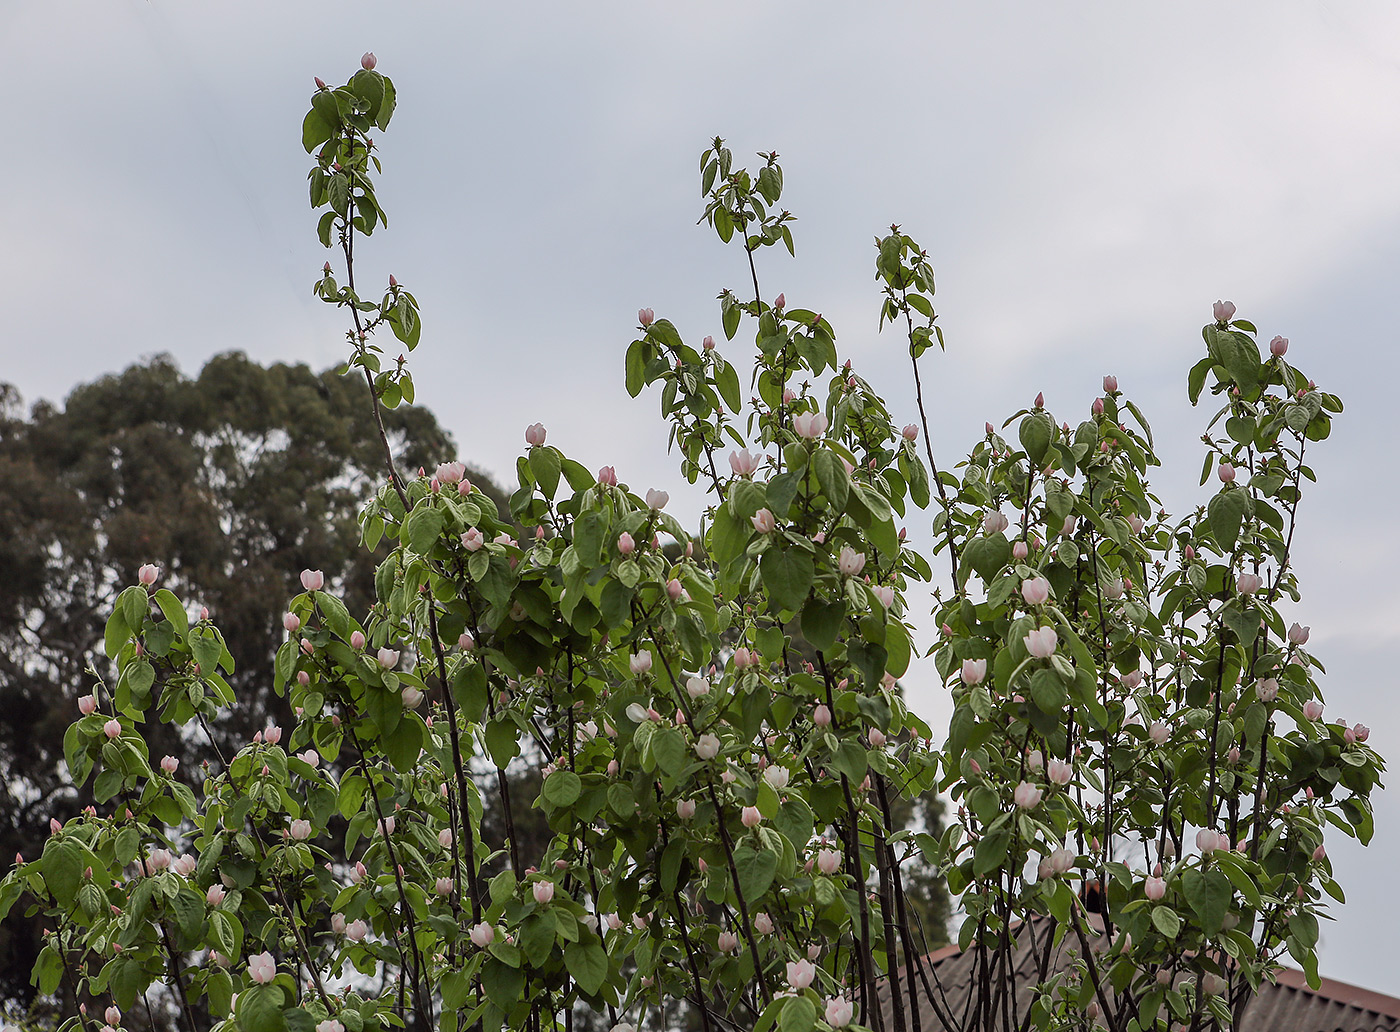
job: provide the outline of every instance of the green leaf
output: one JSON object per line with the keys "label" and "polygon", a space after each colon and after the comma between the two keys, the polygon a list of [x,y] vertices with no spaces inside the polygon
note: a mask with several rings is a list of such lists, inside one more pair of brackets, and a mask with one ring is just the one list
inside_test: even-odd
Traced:
{"label": "green leaf", "polygon": [[739,883],[738,888],[750,906],[770,888],[776,875],[778,863],[777,854],[766,849],[758,849],[747,842],[734,851],[734,863]]}
{"label": "green leaf", "polygon": [[1203,872],[1191,868],[1182,875],[1183,888],[1189,903],[1199,918],[1204,930],[1212,936],[1220,931],[1233,894],[1231,883],[1227,876],[1217,869]]}
{"label": "green leaf", "polygon": [[571,943],[564,948],[564,961],[569,974],[586,994],[592,996],[597,995],[607,977],[609,966],[607,955],[602,946],[597,940],[590,937],[587,941]]}
{"label": "green leaf", "polygon": [[797,611],[801,609],[811,588],[815,575],[813,559],[807,551],[794,547],[789,548],[775,547],[764,553],[760,562],[760,573],[770,596],[770,611]]}
{"label": "green leaf", "polygon": [[1170,939],[1175,939],[1181,929],[1181,919],[1179,913],[1167,906],[1154,907],[1151,913],[1152,923],[1160,933]]}
{"label": "green leaf", "polygon": [[65,910],[71,907],[81,880],[85,855],[74,840],[52,842],[44,852],[42,866],[45,882],[50,892]]}
{"label": "green leaf", "polygon": [[282,988],[275,983],[255,984],[245,987],[238,995],[236,1016],[239,1027],[245,1032],[284,1032],[286,1026],[283,1011],[284,994]]}
{"label": "green leaf", "polygon": [[539,446],[531,449],[529,453],[529,461],[531,469],[541,490],[546,497],[552,499],[557,489],[561,471],[561,456],[557,450],[548,446]]}
{"label": "green leaf", "polygon": [[548,803],[557,808],[570,806],[579,798],[582,788],[581,780],[574,772],[565,770],[556,770],[544,780],[540,793]]}
{"label": "green leaf", "polygon": [[486,724],[485,735],[487,749],[493,761],[498,768],[505,768],[519,753],[519,729],[512,721],[497,719]]}
{"label": "green leaf", "polygon": [[1243,520],[1250,510],[1250,500],[1248,492],[1242,489],[1228,487],[1210,499],[1207,518],[1216,541],[1224,551],[1232,551],[1238,539]]}
{"label": "green leaf", "polygon": [[631,397],[637,397],[646,384],[645,372],[647,367],[651,346],[646,340],[635,340],[628,348],[625,361],[625,382],[627,391]]}
{"label": "green leaf", "polygon": [[740,412],[742,407],[742,399],[738,374],[734,366],[726,361],[721,360],[715,372],[715,384],[727,407],[734,413]]}
{"label": "green leaf", "polygon": [[850,482],[844,464],[836,453],[828,449],[819,449],[812,455],[812,465],[823,493],[835,509],[844,511],[849,496]]}
{"label": "green leaf", "polygon": [[1043,410],[1036,410],[1023,418],[1018,429],[1019,439],[1028,456],[1035,465],[1041,465],[1055,434],[1055,426],[1049,414]]}
{"label": "green leaf", "polygon": [[687,753],[685,739],[676,728],[663,728],[654,733],[651,740],[651,749],[659,770],[664,774],[675,775],[686,765]]}
{"label": "green leaf", "polygon": [[816,1007],[812,1000],[802,994],[788,999],[783,1005],[779,1021],[780,1032],[811,1032],[815,1027],[817,1015]]}
{"label": "green leaf", "polygon": [[189,627],[187,614],[176,596],[169,589],[161,588],[155,592],[154,598],[162,613],[173,626],[179,637],[187,636]]}
{"label": "green leaf", "polygon": [[834,647],[846,613],[845,599],[839,596],[831,601],[824,601],[814,594],[802,608],[801,619],[801,628],[803,636],[819,651],[830,652]]}
{"label": "green leaf", "polygon": [[426,499],[411,512],[405,524],[404,535],[410,548],[420,555],[430,555],[442,533],[444,522],[444,514],[442,510],[432,505],[430,499]]}

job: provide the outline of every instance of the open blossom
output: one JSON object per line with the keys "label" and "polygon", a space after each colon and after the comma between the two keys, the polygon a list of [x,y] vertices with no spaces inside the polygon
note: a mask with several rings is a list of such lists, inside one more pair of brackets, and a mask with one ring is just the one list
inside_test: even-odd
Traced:
{"label": "open blossom", "polygon": [[1202,829],[1196,834],[1195,841],[1198,848],[1204,855],[1220,850],[1229,850],[1231,842],[1228,835],[1222,832],[1217,832],[1211,829]]}
{"label": "open blossom", "polygon": [[838,568],[840,573],[845,576],[857,576],[862,572],[866,564],[867,558],[865,554],[847,546],[843,546],[838,559]]}
{"label": "open blossom", "polygon": [[748,476],[756,472],[760,464],[761,456],[751,454],[747,449],[737,452],[730,451],[729,460],[730,467],[734,474],[741,476]]}
{"label": "open blossom", "polygon": [[396,825],[396,818],[392,815],[377,821],[376,822],[376,829],[380,835],[389,836],[394,833]]}
{"label": "open blossom", "polygon": [[629,657],[629,668],[632,674],[637,675],[644,674],[651,670],[653,663],[653,658],[651,652],[647,651],[643,651],[634,654]]}
{"label": "open blossom", "polygon": [[810,960],[799,960],[786,963],[786,975],[788,983],[795,989],[800,991],[811,985],[815,977],[816,967]]}
{"label": "open blossom", "polygon": [[1068,784],[1072,776],[1072,767],[1070,763],[1057,759],[1050,759],[1046,769],[1047,778],[1054,784],[1063,786]]}
{"label": "open blossom", "polygon": [[1057,874],[1064,874],[1073,867],[1076,859],[1075,854],[1067,848],[1062,847],[1053,851],[1048,859],[1053,872]]}
{"label": "open blossom", "polygon": [[754,928],[759,934],[768,935],[773,934],[775,927],[770,915],[765,912],[761,912],[755,915],[754,922]]}
{"label": "open blossom", "polygon": [[1003,532],[1009,525],[1009,520],[1002,512],[991,510],[984,515],[982,526],[984,535],[989,536]]}
{"label": "open blossom", "polygon": [[297,755],[299,758],[313,768],[319,767],[320,757],[318,752],[313,749],[308,749]]}
{"label": "open blossom", "polygon": [[312,830],[310,821],[305,819],[296,819],[291,822],[289,833],[291,838],[296,841],[303,841],[310,837]]}
{"label": "open blossom", "polygon": [[160,766],[163,771],[168,774],[174,774],[179,765],[179,761],[175,756],[167,755],[161,759]]}
{"label": "open blossom", "polygon": [[422,691],[409,685],[402,690],[401,696],[404,707],[408,709],[417,709],[421,704],[424,698]]}
{"label": "open blossom", "polygon": [[477,527],[470,527],[461,536],[461,542],[468,552],[475,552],[484,547],[485,541],[484,535]]}
{"label": "open blossom", "polygon": [[545,442],[547,435],[547,431],[543,424],[538,422],[528,426],[525,432],[525,439],[528,445],[532,447],[542,446]]}
{"label": "open blossom", "polygon": [[300,575],[300,580],[304,590],[309,592],[322,590],[324,586],[324,575],[322,571],[316,570],[304,569]]}
{"label": "open blossom", "polygon": [[823,1018],[834,1029],[844,1028],[853,1020],[854,1006],[850,999],[843,997],[833,997],[826,1001]]}
{"label": "open blossom", "polygon": [[1287,636],[1290,643],[1300,646],[1306,644],[1310,635],[1310,627],[1294,622],[1290,627],[1287,633]]}
{"label": "open blossom", "polygon": [[645,500],[649,509],[657,511],[664,509],[669,500],[669,495],[667,491],[655,489],[648,489],[645,496]]}
{"label": "open blossom", "polygon": [[1046,659],[1054,653],[1058,642],[1058,636],[1054,628],[1049,626],[1033,630],[1026,635],[1023,640],[1026,648],[1032,657]]}
{"label": "open blossom", "polygon": [[1042,605],[1048,600],[1050,592],[1050,585],[1048,579],[1041,577],[1034,577],[1023,581],[1021,585],[1021,595],[1028,605]]}
{"label": "open blossom", "polygon": [[1023,809],[1030,809],[1038,805],[1042,797],[1042,789],[1030,782],[1022,781],[1013,792],[1013,799],[1016,805]]}
{"label": "open blossom", "polygon": [[268,744],[275,745],[279,743],[282,733],[282,729],[278,726],[274,725],[264,730],[263,735],[264,741]]}
{"label": "open blossom", "polygon": [[826,416],[820,412],[804,412],[793,416],[793,428],[799,437],[808,440],[814,440],[822,435],[826,430],[829,424]]}
{"label": "open blossom", "polygon": [[886,735],[879,729],[872,727],[869,731],[867,736],[871,746],[874,748],[883,748],[887,741]]}
{"label": "open blossom", "polygon": [[970,685],[977,685],[984,680],[987,670],[987,659],[967,659],[963,661],[961,669],[961,678],[964,683]]}
{"label": "open blossom", "polygon": [[332,1018],[328,1018],[316,1024],[315,1028],[315,1032],[345,1032],[345,1026],[339,1020]]}
{"label": "open blossom", "polygon": [[1277,680],[1273,678],[1267,678],[1258,680],[1256,687],[1256,693],[1261,702],[1272,702],[1277,698],[1279,687]]}
{"label": "open blossom", "polygon": [[345,933],[346,937],[352,941],[358,942],[363,940],[368,933],[368,926],[366,922],[360,919],[351,922],[346,926]]}
{"label": "open blossom", "polygon": [[1238,577],[1236,583],[1237,591],[1241,594],[1251,594],[1259,590],[1263,582],[1261,577],[1253,573],[1241,572]]}
{"label": "open blossom", "polygon": [[776,520],[774,514],[767,508],[761,508],[754,516],[750,517],[751,522],[756,531],[761,534],[770,534],[776,527]]}
{"label": "open blossom", "polygon": [[762,819],[761,813],[756,806],[744,806],[741,812],[741,823],[747,828],[752,828],[758,825]]}
{"label": "open blossom", "polygon": [[480,948],[488,947],[495,937],[495,927],[486,922],[480,922],[471,928],[470,937],[473,943]]}
{"label": "open blossom", "polygon": [[771,787],[777,791],[787,788],[790,782],[790,771],[786,767],[774,764],[763,771],[763,779]]}
{"label": "open blossom", "polygon": [[249,977],[258,984],[268,984],[276,978],[276,964],[270,952],[265,952],[249,957]]}
{"label": "open blossom", "polygon": [[1166,725],[1160,721],[1154,721],[1148,729],[1148,735],[1151,741],[1156,745],[1160,746],[1165,744],[1168,740],[1170,736],[1170,732]]}
{"label": "open blossom", "polygon": [[710,692],[710,684],[708,680],[701,677],[696,676],[687,678],[685,686],[687,693],[691,699],[696,699],[705,696]]}
{"label": "open blossom", "polygon": [[1367,726],[1358,722],[1350,729],[1356,741],[1362,743],[1366,742],[1369,736],[1370,730]]}
{"label": "open blossom", "polygon": [[1143,674],[1139,669],[1120,675],[1120,682],[1125,689],[1132,690],[1138,687],[1143,681]]}
{"label": "open blossom", "polygon": [[380,666],[385,669],[391,669],[396,665],[400,657],[400,652],[385,647],[378,650],[377,656],[377,660]]}
{"label": "open blossom", "polygon": [[816,862],[819,871],[823,874],[828,876],[834,874],[839,867],[841,862],[840,853],[833,849],[825,848],[818,851]]}
{"label": "open blossom", "polygon": [[600,468],[597,475],[597,483],[601,486],[612,487],[616,487],[618,483],[617,475],[614,466],[608,465]]}
{"label": "open blossom", "polygon": [[698,737],[695,743],[694,748],[698,757],[703,760],[710,760],[719,754],[721,743],[717,736],[707,733]]}
{"label": "open blossom", "polygon": [[453,838],[452,830],[449,828],[443,828],[438,835],[438,840],[441,848],[446,849],[450,848],[452,844]]}
{"label": "open blossom", "polygon": [[872,592],[876,597],[884,608],[888,610],[892,607],[895,599],[895,590],[892,586],[884,585],[878,585],[871,588]]}
{"label": "open blossom", "polygon": [[456,484],[460,482],[466,474],[466,465],[458,461],[450,461],[439,464],[433,476],[442,483]]}

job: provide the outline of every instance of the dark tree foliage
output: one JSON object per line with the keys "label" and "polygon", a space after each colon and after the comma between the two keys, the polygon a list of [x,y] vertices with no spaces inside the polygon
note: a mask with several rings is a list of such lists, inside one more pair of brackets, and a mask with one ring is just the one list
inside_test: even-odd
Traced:
{"label": "dark tree foliage", "polygon": [[[62,738],[79,698],[108,673],[101,646],[104,621],[118,586],[133,582],[142,562],[162,567],[162,584],[205,604],[223,629],[238,668],[231,680],[240,704],[212,730],[226,753],[263,725],[288,722],[287,703],[271,691],[274,649],[284,636],[279,618],[303,568],[319,568],[355,610],[373,603],[373,558],[358,544],[357,508],[384,477],[384,458],[362,381],[296,365],[261,366],[237,352],[212,358],[195,379],[184,376],[167,356],[75,388],[62,408],[40,401],[26,419],[16,390],[0,386],[0,740],[0,855],[38,855],[53,815],[63,820],[91,801],[64,784]],[[457,456],[451,439],[428,410],[404,406],[384,415],[397,464],[408,472]],[[25,1003],[33,997],[30,975],[42,931],[17,911],[0,929],[0,999]],[[182,757],[181,774],[197,787],[206,742],[194,735],[163,750]],[[499,492],[478,474],[472,478],[499,499]]]}

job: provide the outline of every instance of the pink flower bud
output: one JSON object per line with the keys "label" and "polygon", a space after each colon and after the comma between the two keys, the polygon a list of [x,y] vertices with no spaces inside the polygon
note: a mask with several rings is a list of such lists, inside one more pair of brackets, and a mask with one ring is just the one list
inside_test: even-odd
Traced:
{"label": "pink flower bud", "polygon": [[626,556],[633,554],[636,548],[635,541],[630,533],[624,531],[620,535],[617,541],[617,549],[620,554]]}
{"label": "pink flower bud", "polygon": [[613,466],[609,465],[600,468],[597,475],[597,483],[602,486],[613,487],[617,486],[618,480],[616,472]]}
{"label": "pink flower bud", "polygon": [[717,947],[721,953],[731,953],[737,951],[739,944],[738,936],[734,933],[729,931],[724,931],[718,934],[717,943]]}
{"label": "pink flower bud", "polygon": [[1103,416],[1105,409],[1104,403],[1102,398],[1096,398],[1092,404],[1091,409],[1093,415],[1096,416]]}
{"label": "pink flower bud", "polygon": [[138,571],[138,579],[140,583],[145,586],[151,586],[158,578],[160,573],[159,568],[152,564],[143,564]]}
{"label": "pink flower bud", "polygon": [[282,622],[284,629],[290,632],[295,632],[301,627],[301,619],[294,613],[288,612],[283,615]]}
{"label": "pink flower bud", "polygon": [[82,715],[89,715],[95,712],[97,704],[94,695],[90,694],[79,697],[78,707]]}
{"label": "pink flower bud", "polygon": [[711,336],[708,335],[703,339],[702,344],[705,351],[713,350],[716,346],[715,339]]}
{"label": "pink flower bud", "polygon": [[310,683],[310,676],[308,672],[303,670],[304,671],[298,671],[296,677],[298,684],[304,687]]}
{"label": "pink flower bud", "polygon": [[773,513],[768,508],[761,508],[755,515],[750,518],[752,524],[756,531],[761,534],[770,534],[776,527],[776,521]]}
{"label": "pink flower bud", "polygon": [[1221,461],[1218,468],[1217,473],[1219,480],[1224,483],[1232,483],[1236,477],[1236,471],[1234,466],[1230,463],[1226,461]]}
{"label": "pink flower bud", "polygon": [[1258,591],[1262,585],[1263,582],[1260,576],[1246,572],[1242,572],[1237,578],[1236,584],[1237,590],[1240,594],[1247,595]]}
{"label": "pink flower bud", "polygon": [[122,724],[116,719],[111,719],[105,723],[103,728],[104,732],[109,739],[114,739],[120,736],[122,731]]}
{"label": "pink flower bud", "polygon": [[527,427],[525,434],[525,439],[528,445],[535,447],[541,446],[545,443],[547,432],[543,424],[538,422]]}
{"label": "pink flower bud", "polygon": [[420,706],[423,700],[424,696],[421,690],[411,686],[403,687],[401,696],[404,707],[411,710],[416,709]]}
{"label": "pink flower bud", "polygon": [[909,424],[904,426],[901,432],[905,440],[912,442],[916,441],[919,433],[919,427],[915,424]]}
{"label": "pink flower bud", "polygon": [[121,1021],[121,1012],[116,1006],[108,1006],[105,1011],[104,1016],[106,1022],[110,1025],[119,1025]]}
{"label": "pink flower bud", "polygon": [[1276,335],[1270,342],[1270,349],[1272,356],[1281,357],[1286,354],[1289,344],[1289,339],[1281,336]]}
{"label": "pink flower bud", "polygon": [[298,819],[291,822],[289,832],[291,838],[295,841],[304,841],[310,837],[312,830],[310,821],[305,819]]}
{"label": "pink flower bud", "polygon": [[371,52],[366,52],[361,59],[361,65],[364,70],[373,70],[377,63],[375,55]]}
{"label": "pink flower bud", "polygon": [[1042,605],[1049,599],[1050,587],[1048,579],[1041,577],[1034,577],[1023,581],[1021,585],[1021,595],[1028,605]]}
{"label": "pink flower bud", "polygon": [[643,308],[638,310],[638,320],[642,327],[649,327],[654,322],[655,316],[654,310],[650,308]]}
{"label": "pink flower bud", "polygon": [[816,705],[813,711],[812,718],[813,724],[818,727],[826,727],[830,725],[832,718],[831,712],[825,703]]}
{"label": "pink flower bud", "polygon": [[1165,896],[1166,890],[1166,881],[1157,875],[1146,879],[1144,883],[1144,891],[1146,898],[1152,901],[1159,901]]}
{"label": "pink flower bud", "polygon": [[826,430],[829,424],[826,416],[820,412],[804,412],[793,416],[793,428],[798,436],[806,440],[814,440],[822,435]]}
{"label": "pink flower bud", "polygon": [[887,742],[887,737],[879,728],[871,728],[868,732],[867,737],[872,748],[883,748]]}
{"label": "pink flower bud", "polygon": [[1024,636],[1023,642],[1029,654],[1035,658],[1048,658],[1055,652],[1058,642],[1058,636],[1053,627],[1043,627],[1032,631]]}
{"label": "pink flower bud", "polygon": [[786,962],[786,975],[789,985],[795,990],[800,991],[810,986],[815,978],[816,970],[815,966],[811,961],[805,960]]}
{"label": "pink flower bud", "polygon": [[761,822],[762,818],[761,814],[756,806],[744,806],[741,812],[741,823],[747,828],[752,828],[756,826]]}
{"label": "pink flower bud", "polygon": [[1358,722],[1350,729],[1357,742],[1365,743],[1369,737],[1370,729],[1365,725]]}

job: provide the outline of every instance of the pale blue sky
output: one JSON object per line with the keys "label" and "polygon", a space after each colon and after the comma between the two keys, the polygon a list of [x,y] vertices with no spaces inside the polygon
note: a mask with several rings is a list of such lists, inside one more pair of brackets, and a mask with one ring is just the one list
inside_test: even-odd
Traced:
{"label": "pale blue sky", "polygon": [[[340,356],[341,323],[309,293],[323,259],[305,197],[306,158],[297,142],[314,75],[341,82],[368,48],[399,87],[400,111],[381,142],[390,230],[361,250],[363,283],[396,274],[423,303],[426,333],[413,361],[421,398],[457,436],[464,458],[508,475],[525,425],[542,419],[556,444],[592,467],[611,462],[632,485],[668,487],[677,513],[692,519],[704,504],[678,477],[651,395],[631,402],[622,387],[622,353],[644,304],[694,338],[719,331],[716,292],[746,282],[741,258],[701,227],[696,158],[713,134],[725,135],[740,158],[776,148],[783,156],[799,257],[769,251],[759,267],[765,290],[830,318],[843,354],[886,392],[899,422],[915,414],[900,340],[877,334],[871,238],[895,220],[927,247],[939,272],[939,306],[950,353],[929,356],[936,452],[948,460],[1040,390],[1062,419],[1082,416],[1107,371],[1148,411],[1169,462],[1155,483],[1172,510],[1194,503],[1203,415],[1185,404],[1185,376],[1216,297],[1231,298],[1264,334],[1291,337],[1290,359],[1349,404],[1330,441],[1312,452],[1322,483],[1303,507],[1298,564],[1315,648],[1328,664],[1328,713],[1368,722],[1383,754],[1400,733],[1393,656],[1400,641],[1393,449],[1397,434],[1395,327],[1400,316],[1400,8],[1390,3],[895,3],[515,4],[77,0],[0,6],[9,82],[0,269],[8,303],[0,372],[32,401],[163,350],[192,372],[218,350],[327,366]],[[1323,934],[1323,974],[1393,991],[1392,931],[1400,922],[1392,872],[1400,839],[1400,804],[1382,795],[1371,850],[1328,845],[1351,902]],[[911,671],[913,698],[936,723],[947,713],[935,675]]]}

